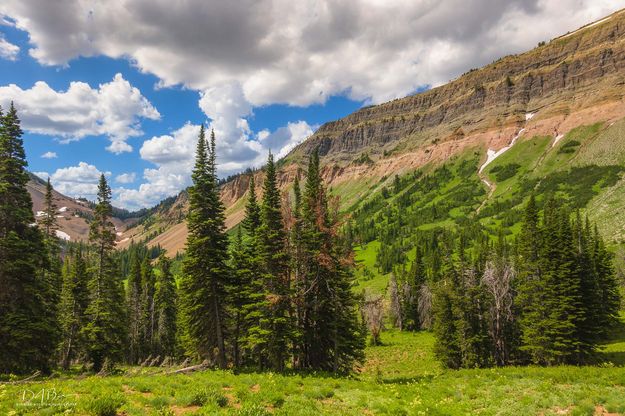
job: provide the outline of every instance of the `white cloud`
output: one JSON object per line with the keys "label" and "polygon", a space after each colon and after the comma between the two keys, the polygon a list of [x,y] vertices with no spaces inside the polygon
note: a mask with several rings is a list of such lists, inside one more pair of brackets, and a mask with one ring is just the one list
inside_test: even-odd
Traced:
{"label": "white cloud", "polygon": [[[141,158],[152,163],[157,167],[145,169],[143,176],[144,182],[136,189],[129,189],[122,187],[115,189],[115,205],[130,209],[135,209],[152,206],[167,197],[175,195],[191,184],[191,173],[195,159],[195,154],[200,126],[189,123],[168,135],[158,136],[145,141],[140,150]],[[239,129],[225,130],[221,132],[217,128],[221,126],[218,121],[213,123],[216,128],[216,142],[218,153],[218,173],[223,176],[238,172],[249,166],[261,166],[266,160],[267,154],[270,149],[279,157],[283,156],[294,146],[312,133],[313,128],[304,121],[295,122],[271,132],[264,130],[256,135],[252,133],[246,123],[238,122]],[[241,110],[233,110],[229,113],[233,118],[242,114]],[[231,108],[242,108],[240,104],[231,103]],[[220,134],[230,134],[226,138]],[[211,104],[220,106],[225,104]]]}
{"label": "white cloud", "polygon": [[126,184],[133,183],[136,179],[136,173],[132,172],[130,173],[124,173],[116,176],[115,181],[118,183]]}
{"label": "white cloud", "polygon": [[99,170],[93,165],[83,162],[79,162],[78,166],[73,166],[57,169],[50,177],[51,182],[57,191],[65,195],[73,197],[84,197],[90,200],[95,200],[97,194],[97,190],[99,179],[102,173],[106,176],[110,176],[111,172],[103,172]]}
{"label": "white cloud", "polygon": [[275,155],[278,159],[285,156],[297,145],[313,134],[313,128],[306,121],[299,121],[297,122],[290,122],[285,126],[278,129],[272,133],[266,130],[259,132],[258,136],[260,142],[264,148],[269,149],[277,153]]}
{"label": "white cloud", "polygon": [[625,6],[625,0],[446,0],[365,0],[345,2],[326,0],[293,1],[289,0],[252,0],[229,2],[196,0],[178,3],[173,11],[169,0],[139,0],[120,2],[94,2],[90,0],[65,0],[62,8],[55,3],[32,0],[2,0],[0,13],[10,17],[17,28],[28,31],[33,48],[28,52],[43,65],[64,65],[76,57],[104,55],[115,58],[129,58],[142,71],[156,74],[162,86],[181,84],[201,91],[232,82],[240,84],[247,101],[256,106],[278,102],[299,105],[322,102],[330,96],[343,93],[355,99],[379,102],[408,94],[420,86],[441,84],[470,68],[487,63],[500,56],[529,48],[537,43],[573,29]]}
{"label": "white cloud", "polygon": [[65,141],[71,141],[94,135],[107,135],[111,141],[111,145],[106,149],[114,153],[129,152],[133,148],[125,142],[130,137],[142,135],[139,119],[144,118],[155,120],[160,118],[160,114],[145,97],[120,74],[116,74],[111,82],[99,85],[98,89],[92,89],[88,84],[81,82],[71,82],[67,91],[55,91],[42,81],[36,82],[32,88],[25,90],[14,84],[0,87],[0,105],[6,108],[10,101],[14,101],[19,112],[23,128],[30,132],[61,137]]}
{"label": "white cloud", "polygon": [[56,152],[48,151],[41,155],[41,158],[48,159],[53,159],[58,157],[58,156]]}
{"label": "white cloud", "polygon": [[13,61],[17,60],[17,57],[19,53],[20,49],[17,45],[15,45],[7,41],[0,32],[0,58],[8,60]]}
{"label": "white cloud", "polygon": [[50,177],[49,173],[47,172],[41,171],[37,171],[39,172],[33,172],[33,174],[42,179],[45,181]]}

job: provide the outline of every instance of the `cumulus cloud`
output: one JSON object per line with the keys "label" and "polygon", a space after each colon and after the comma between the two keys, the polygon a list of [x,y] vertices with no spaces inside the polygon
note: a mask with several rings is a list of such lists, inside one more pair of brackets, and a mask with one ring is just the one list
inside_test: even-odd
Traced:
{"label": "cumulus cloud", "polygon": [[179,3],[173,11],[169,0],[138,0],[122,2],[94,2],[90,0],[65,0],[62,8],[55,3],[32,0],[4,0],[0,6],[0,13],[9,16],[17,27],[28,32],[33,46],[28,53],[44,65],[62,65],[79,56],[105,55],[115,58],[129,57],[140,70],[158,75],[163,86],[182,84],[201,91],[231,82],[239,83],[247,100],[255,106],[276,103],[299,105],[324,102],[329,96],[343,93],[354,99],[378,102],[405,95],[424,85],[436,85],[451,79],[471,67],[477,67],[507,53],[518,52],[625,6],[625,0],[450,0],[442,1],[418,0],[365,0],[345,2],[332,1],[249,0],[230,2],[196,0]]}
{"label": "cumulus cloud", "polygon": [[[95,166],[82,161],[76,166],[72,166],[58,169],[49,176],[52,184],[57,191],[65,195],[73,197],[83,197],[91,200],[95,200],[97,193],[98,182],[101,174],[109,176],[112,172],[102,172]],[[41,177],[42,172],[37,173],[37,175]]]}
{"label": "cumulus cloud", "polygon": [[48,151],[41,155],[41,158],[48,159],[53,159],[58,157],[58,156],[56,152]]}
{"label": "cumulus cloud", "polygon": [[[189,123],[168,135],[157,136],[145,141],[140,150],[141,158],[156,166],[144,170],[143,181],[136,190],[122,187],[114,189],[116,205],[130,209],[136,209],[155,205],[164,198],[175,195],[191,184],[191,173],[195,159],[195,154],[200,126]],[[293,122],[273,132],[264,130],[257,134],[250,131],[247,123],[239,122],[239,128],[218,130],[219,121],[214,121],[216,140],[218,151],[218,174],[223,177],[240,171],[249,166],[261,166],[266,160],[267,154],[270,149],[279,157],[286,155],[291,148],[313,133],[313,128],[304,121]],[[240,110],[232,110],[232,114],[239,116],[243,114]],[[230,103],[231,108],[242,108],[239,104]]]}
{"label": "cumulus cloud", "polygon": [[32,88],[25,90],[14,84],[0,87],[0,105],[6,108],[10,101],[14,101],[19,112],[23,128],[31,132],[60,137],[64,142],[78,140],[86,136],[105,135],[112,141],[107,150],[117,154],[131,151],[132,147],[126,143],[127,138],[142,135],[139,118],[160,119],[160,114],[145,97],[120,74],[116,74],[111,82],[102,84],[95,90],[83,82],[72,82],[66,91],[56,91],[43,81],[36,82]]}
{"label": "cumulus cloud", "polygon": [[313,127],[304,121],[299,121],[297,122],[290,122],[285,126],[278,129],[272,133],[267,130],[259,132],[258,137],[261,144],[264,148],[272,150],[276,153],[276,158],[281,158],[285,156],[296,146],[313,134]]}
{"label": "cumulus cloud", "polygon": [[130,173],[124,173],[116,176],[115,180],[117,183],[126,184],[133,183],[136,179],[136,173],[132,172]]}
{"label": "cumulus cloud", "polygon": [[17,60],[17,57],[19,53],[20,49],[18,46],[11,43],[6,40],[2,34],[0,34],[0,58],[8,60],[13,61]]}

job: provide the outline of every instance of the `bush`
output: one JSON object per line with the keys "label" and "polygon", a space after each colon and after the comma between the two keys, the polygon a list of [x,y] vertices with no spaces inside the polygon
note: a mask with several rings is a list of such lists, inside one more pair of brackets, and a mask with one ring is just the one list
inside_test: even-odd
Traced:
{"label": "bush", "polygon": [[199,389],[195,391],[185,400],[183,404],[190,406],[203,406],[207,404],[215,404],[220,407],[225,407],[228,403],[228,399],[220,392],[214,389],[209,389],[205,388],[203,389]]}
{"label": "bush", "polygon": [[107,395],[97,397],[89,401],[89,403],[85,406],[85,410],[90,414],[96,416],[116,416],[118,409],[123,405],[125,401],[123,397],[119,395]]}

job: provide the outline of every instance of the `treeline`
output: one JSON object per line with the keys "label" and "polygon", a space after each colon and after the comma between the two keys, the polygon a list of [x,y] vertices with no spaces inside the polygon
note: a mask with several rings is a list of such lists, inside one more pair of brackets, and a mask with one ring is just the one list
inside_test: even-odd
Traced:
{"label": "treeline", "polygon": [[208,143],[202,126],[198,142],[188,218],[189,234],[179,285],[172,272],[172,264],[159,247],[150,249],[140,244],[120,253],[116,251],[110,187],[101,175],[87,244],[62,244],[56,236],[56,208],[49,180],[46,187],[44,215],[38,225],[32,215],[32,202],[26,188],[28,177],[19,121],[13,105],[5,116],[0,110],[0,373],[25,373],[36,369],[48,371],[57,365],[65,369],[76,363],[95,372],[109,372],[117,363],[152,365],[189,359],[224,368],[228,367],[281,370],[288,368],[348,372],[363,358],[364,330],[358,320],[356,299],[351,291],[352,278],[351,252],[341,242],[337,207],[327,196],[320,177],[318,155],[312,157],[303,193],[296,184],[293,201],[278,191],[273,157],[269,155],[261,202],[257,199],[253,180],[244,225],[232,242],[226,234],[224,208],[219,198],[214,134]]}
{"label": "treeline", "polygon": [[409,330],[431,328],[436,336],[435,354],[447,368],[466,368],[528,364],[547,365],[592,363],[599,343],[605,339],[617,323],[620,306],[619,284],[612,265],[612,258],[595,226],[554,199],[548,199],[541,214],[532,196],[526,207],[520,234],[512,241],[501,232],[495,242],[477,223],[454,232],[440,229],[422,233],[416,240],[416,258],[408,268],[396,268],[389,286],[389,312],[391,323],[400,328]]}

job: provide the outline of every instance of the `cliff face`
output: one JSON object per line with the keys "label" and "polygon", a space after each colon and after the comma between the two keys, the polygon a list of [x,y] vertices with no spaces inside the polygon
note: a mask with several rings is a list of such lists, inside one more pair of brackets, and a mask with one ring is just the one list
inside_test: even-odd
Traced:
{"label": "cliff face", "polygon": [[304,156],[317,146],[321,154],[336,162],[344,161],[366,149],[375,150],[404,138],[430,132],[443,140],[460,128],[465,135],[478,130],[490,129],[499,125],[512,124],[523,120],[525,114],[546,108],[565,97],[594,94],[593,101],[609,100],[622,97],[623,75],[625,71],[625,13],[619,12],[602,23],[559,38],[524,54],[506,57],[479,70],[472,71],[452,82],[423,93],[360,110],[340,120],[323,125],[313,136],[294,151],[294,155]]}
{"label": "cliff face", "polygon": [[[581,125],[604,121],[611,123],[625,116],[625,10],[553,40],[526,53],[502,58],[479,70],[472,70],[452,82],[425,92],[362,109],[342,119],[324,124],[308,139],[293,150],[279,165],[279,185],[285,191],[306,165],[308,155],[317,147],[322,157],[322,174],[327,183],[338,191],[346,207],[370,193],[381,180],[428,165],[434,166],[467,149],[477,149],[485,160],[487,148],[497,150],[509,145],[513,138],[520,135],[521,128],[527,137],[539,135],[557,137]],[[227,226],[232,227],[242,219],[245,198],[250,178],[242,174],[222,186],[222,198],[227,208]],[[186,227],[181,222],[170,231],[165,227],[157,242],[186,239]],[[184,247],[184,241],[178,241],[169,248],[177,251]],[[262,184],[263,172],[255,172],[256,182]],[[145,236],[147,232],[137,232],[135,236]]]}

